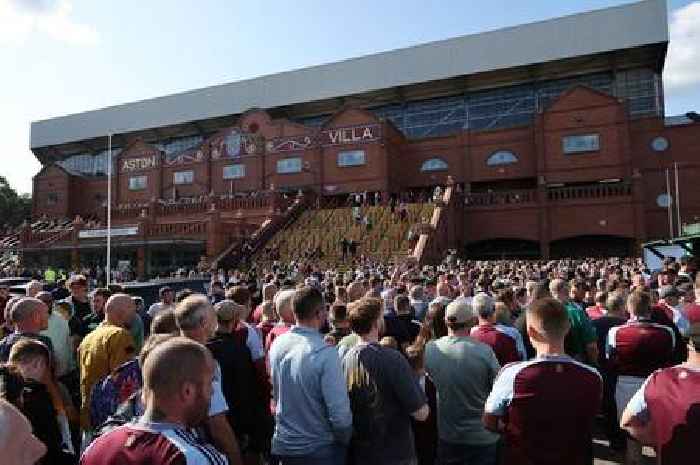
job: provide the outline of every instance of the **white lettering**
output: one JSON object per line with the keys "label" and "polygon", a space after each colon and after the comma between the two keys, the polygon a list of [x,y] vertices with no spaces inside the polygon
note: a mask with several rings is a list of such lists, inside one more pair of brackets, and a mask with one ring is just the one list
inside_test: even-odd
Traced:
{"label": "white lettering", "polygon": [[122,169],[123,172],[126,172],[149,169],[157,166],[157,160],[155,155],[145,158],[128,159],[123,162]]}

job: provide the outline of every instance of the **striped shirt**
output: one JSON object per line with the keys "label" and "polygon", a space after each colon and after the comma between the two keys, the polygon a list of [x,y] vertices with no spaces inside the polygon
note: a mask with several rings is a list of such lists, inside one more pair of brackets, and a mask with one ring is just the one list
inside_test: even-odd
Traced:
{"label": "striped shirt", "polygon": [[228,459],[210,444],[203,441],[194,433],[190,430],[178,425],[167,423],[143,423],[138,421],[120,427],[98,438],[84,452],[80,461],[80,465],[111,465],[134,464],[167,465],[228,465]]}

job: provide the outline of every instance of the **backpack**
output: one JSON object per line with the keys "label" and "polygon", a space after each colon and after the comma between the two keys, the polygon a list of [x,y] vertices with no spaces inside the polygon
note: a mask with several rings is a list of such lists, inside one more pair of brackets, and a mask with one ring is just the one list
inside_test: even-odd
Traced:
{"label": "backpack", "polygon": [[112,415],[116,412],[119,405],[128,400],[131,395],[142,387],[143,383],[141,369],[136,358],[123,364],[117,368],[110,374],[98,381],[92,388],[89,408],[90,424],[96,427],[102,424]]}

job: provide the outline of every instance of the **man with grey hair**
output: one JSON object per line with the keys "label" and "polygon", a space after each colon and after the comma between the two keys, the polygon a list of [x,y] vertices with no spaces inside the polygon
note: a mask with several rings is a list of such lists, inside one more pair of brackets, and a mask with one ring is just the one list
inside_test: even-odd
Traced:
{"label": "man with grey hair", "polygon": [[295,319],[293,311],[293,299],[296,291],[290,289],[278,291],[274,298],[274,303],[279,319],[277,323],[268,334],[265,343],[265,353],[269,353],[272,344],[277,337],[288,332],[291,327],[295,323]]}
{"label": "man with grey hair", "polygon": [[445,321],[448,328],[448,335],[437,340],[430,341],[425,347],[425,368],[436,386],[438,394],[438,458],[441,463],[474,463],[496,465],[498,435],[487,431],[481,421],[485,403],[500,367],[494,352],[489,346],[469,337],[470,330],[477,322],[477,317],[471,305],[461,300],[448,304],[445,314]]}
{"label": "man with grey hair", "polygon": [[410,303],[413,308],[415,316],[415,319],[422,322],[424,320],[428,310],[428,302],[424,298],[424,290],[423,286],[419,285],[415,285],[410,288],[409,296]]}
{"label": "man with grey hair", "polygon": [[261,303],[255,310],[252,315],[252,323],[257,325],[261,322],[263,314],[263,309],[266,303],[270,302],[274,304],[274,298],[277,292],[277,286],[273,283],[265,283],[262,288],[262,297],[263,301]]}
{"label": "man with grey hair", "polygon": [[45,344],[53,355],[53,346],[51,340],[46,336],[39,333],[47,329],[49,316],[47,306],[39,299],[32,297],[25,297],[13,304],[9,315],[14,327],[14,332],[5,337],[0,343],[0,362],[7,362],[11,348],[17,341],[23,337],[31,338],[39,341]]}
{"label": "man with grey hair", "polygon": [[485,293],[479,293],[472,299],[472,307],[478,318],[478,325],[472,328],[469,336],[491,347],[495,354],[501,366],[514,362],[525,360],[527,357],[521,334],[514,328],[496,323],[495,306],[494,298]]}
{"label": "man with grey hair", "polygon": [[570,288],[569,283],[562,279],[555,279],[550,282],[549,286],[550,292],[553,298],[561,303],[567,311],[571,325],[571,327],[565,339],[565,345],[566,353],[579,361],[593,365],[596,365],[598,360],[598,352],[597,339],[594,327],[585,311],[570,299]]}
{"label": "man with grey hair", "polygon": [[[222,375],[219,363],[214,360],[214,370],[212,380],[212,393],[209,407],[208,418],[205,423],[213,442],[217,449],[227,456],[231,464],[242,464],[241,454],[235,434],[229,423],[226,415],[229,409],[222,390]],[[175,309],[175,319],[182,336],[189,338],[204,345],[214,336],[217,325],[217,317],[214,309],[207,296],[200,294],[194,294],[179,302]]]}

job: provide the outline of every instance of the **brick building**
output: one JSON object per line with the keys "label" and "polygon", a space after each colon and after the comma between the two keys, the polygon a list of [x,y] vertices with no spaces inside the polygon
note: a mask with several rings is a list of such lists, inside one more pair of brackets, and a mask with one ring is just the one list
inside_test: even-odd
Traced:
{"label": "brick building", "polygon": [[[73,264],[101,261],[107,186],[108,137],[111,133],[113,215],[115,254],[136,265],[141,275],[181,263],[191,264],[203,255],[213,261],[248,236],[260,237],[267,226],[289,220],[297,191],[327,198],[358,192],[378,193],[384,200],[403,192],[416,192],[454,183],[455,199],[449,213],[452,232],[448,246],[461,247],[472,256],[563,256],[596,250],[611,253],[637,253],[640,241],[669,236],[669,204],[674,230],[700,216],[700,150],[700,123],[696,112],[679,117],[665,116],[662,75],[668,42],[666,3],[661,0],[647,1],[453,39],[33,123],[31,148],[44,167],[34,178],[34,217],[55,219],[41,232],[29,226],[20,233],[20,247],[29,261]],[[674,164],[678,165],[679,208],[676,212],[675,179]],[[667,171],[670,176],[671,197],[667,196]]]}

